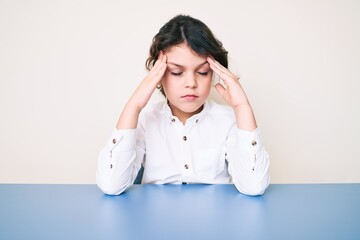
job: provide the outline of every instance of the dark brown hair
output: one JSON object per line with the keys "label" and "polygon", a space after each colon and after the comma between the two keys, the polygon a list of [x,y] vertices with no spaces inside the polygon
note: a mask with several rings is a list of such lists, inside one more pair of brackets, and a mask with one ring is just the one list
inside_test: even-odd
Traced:
{"label": "dark brown hair", "polygon": [[[186,42],[190,48],[200,55],[205,56],[211,56],[227,69],[228,65],[227,52],[222,45],[222,43],[215,37],[210,29],[201,21],[186,15],[177,15],[165,24],[154,37],[150,49],[150,55],[145,64],[147,69],[150,70],[155,63],[159,55],[160,51],[164,51],[176,45]],[[160,87],[160,91],[165,95],[164,91]]]}

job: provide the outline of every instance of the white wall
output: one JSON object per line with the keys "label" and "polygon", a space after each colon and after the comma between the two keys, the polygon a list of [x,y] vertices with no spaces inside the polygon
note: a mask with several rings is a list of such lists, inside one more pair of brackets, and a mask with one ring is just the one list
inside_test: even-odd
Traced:
{"label": "white wall", "polygon": [[145,74],[144,65],[152,37],[165,22],[178,13],[186,13],[202,20],[212,29],[230,53],[232,70],[241,76],[241,81],[253,105],[264,141],[271,156],[272,183],[360,182],[360,95],[355,93],[360,89],[360,1],[339,0],[331,1],[310,0],[244,1],[240,0],[226,1],[193,0],[173,1],[90,1],[45,1],[10,1],[0,0],[0,183],[94,183],[97,155],[109,135],[126,100]]}

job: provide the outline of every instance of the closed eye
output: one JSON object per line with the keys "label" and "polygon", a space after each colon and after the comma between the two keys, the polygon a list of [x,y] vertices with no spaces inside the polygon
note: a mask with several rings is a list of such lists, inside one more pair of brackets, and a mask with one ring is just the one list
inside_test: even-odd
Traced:
{"label": "closed eye", "polygon": [[199,72],[197,73],[204,76],[208,75],[209,72]]}
{"label": "closed eye", "polygon": [[179,76],[183,73],[181,72],[171,72],[172,75],[177,76]]}

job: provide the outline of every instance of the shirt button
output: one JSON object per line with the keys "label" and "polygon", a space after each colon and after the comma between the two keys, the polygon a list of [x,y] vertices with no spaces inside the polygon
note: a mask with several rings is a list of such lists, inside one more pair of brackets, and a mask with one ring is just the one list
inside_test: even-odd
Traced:
{"label": "shirt button", "polygon": [[110,169],[114,168],[113,167],[112,163],[111,165],[110,163]]}
{"label": "shirt button", "polygon": [[185,169],[189,169],[189,165],[187,164],[185,164],[184,167]]}
{"label": "shirt button", "polygon": [[113,144],[116,144],[116,139],[115,138],[112,140]]}
{"label": "shirt button", "polygon": [[199,120],[197,118],[195,122],[198,123]]}
{"label": "shirt button", "polygon": [[187,141],[187,137],[185,136],[183,136],[183,140],[186,141]]}
{"label": "shirt button", "polygon": [[253,145],[251,146],[256,146],[257,144],[257,143],[254,139],[251,144]]}
{"label": "shirt button", "polygon": [[175,119],[173,118],[172,117],[171,122],[175,122]]}

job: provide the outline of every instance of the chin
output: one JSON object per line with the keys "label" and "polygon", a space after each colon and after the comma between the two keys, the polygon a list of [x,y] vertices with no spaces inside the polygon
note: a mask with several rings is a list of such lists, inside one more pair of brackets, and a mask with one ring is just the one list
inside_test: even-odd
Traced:
{"label": "chin", "polygon": [[179,109],[184,112],[189,113],[193,113],[199,110],[199,108],[201,108],[202,107],[204,103],[200,104],[198,104],[190,106],[183,106],[180,108]]}

